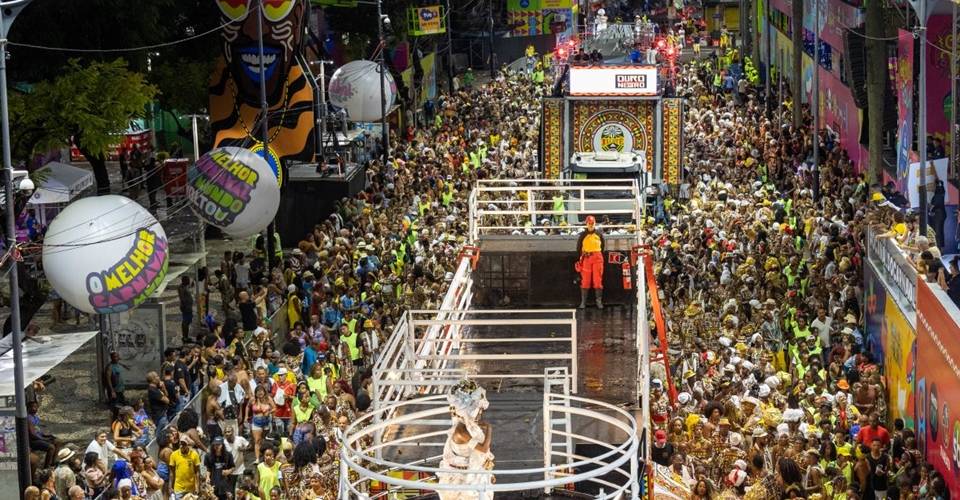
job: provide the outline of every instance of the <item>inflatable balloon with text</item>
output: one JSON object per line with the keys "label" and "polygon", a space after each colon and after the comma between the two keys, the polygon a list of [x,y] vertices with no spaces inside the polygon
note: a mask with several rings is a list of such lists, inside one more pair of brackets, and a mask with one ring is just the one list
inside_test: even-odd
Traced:
{"label": "inflatable balloon with text", "polygon": [[247,149],[236,147],[222,147],[213,150],[203,156],[189,169],[187,177],[187,197],[195,213],[207,223],[219,228],[234,238],[248,237],[264,230],[274,218],[279,208],[280,194],[277,178],[270,166],[261,156]]}
{"label": "inflatable balloon with text", "polygon": [[118,313],[134,309],[154,293],[167,274],[169,249],[166,235],[160,224],[148,210],[130,199],[115,194],[80,199],[70,204],[53,219],[45,233],[42,260],[46,277],[62,299],[83,312],[94,314]]}
{"label": "inflatable balloon with text", "polygon": [[[334,106],[344,109],[347,113],[348,120],[355,122],[372,122],[380,120],[382,116],[381,84],[380,80],[381,76],[379,64],[368,60],[356,60],[345,64],[336,70],[330,81],[329,88],[330,101]],[[389,112],[396,100],[397,90],[396,83],[388,70],[384,79],[384,92],[386,100],[386,108]]]}

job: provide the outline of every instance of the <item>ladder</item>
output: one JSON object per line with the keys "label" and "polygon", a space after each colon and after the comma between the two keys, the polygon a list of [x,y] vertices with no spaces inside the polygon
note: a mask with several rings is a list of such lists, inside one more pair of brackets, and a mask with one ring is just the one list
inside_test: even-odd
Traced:
{"label": "ladder", "polygon": [[[571,392],[571,379],[567,367],[547,367],[545,371],[544,384],[543,427],[543,441],[544,467],[549,468],[554,464],[554,455],[563,455],[563,462],[567,462],[573,459],[574,452],[571,417],[569,412],[563,412],[561,416],[555,417],[550,407],[558,405],[566,406],[570,404],[569,400],[563,397],[559,398],[553,396],[569,396]],[[544,471],[544,480],[550,480],[562,474]],[[543,493],[550,493],[549,488],[545,488]],[[572,474],[573,470],[567,473]]]}

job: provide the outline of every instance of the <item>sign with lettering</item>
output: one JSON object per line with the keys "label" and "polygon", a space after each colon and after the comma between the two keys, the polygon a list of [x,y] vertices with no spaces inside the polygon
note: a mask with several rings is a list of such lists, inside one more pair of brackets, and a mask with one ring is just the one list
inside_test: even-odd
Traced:
{"label": "sign with lettering", "polygon": [[867,255],[880,277],[885,283],[889,292],[896,295],[897,302],[905,307],[905,313],[912,313],[916,311],[916,287],[917,273],[915,268],[906,258],[903,252],[891,238],[880,238],[876,236],[881,233],[876,228],[869,228],[867,232]]}
{"label": "sign with lettering", "polygon": [[570,79],[570,96],[652,96],[657,94],[657,68],[653,66],[571,66],[569,73]]}

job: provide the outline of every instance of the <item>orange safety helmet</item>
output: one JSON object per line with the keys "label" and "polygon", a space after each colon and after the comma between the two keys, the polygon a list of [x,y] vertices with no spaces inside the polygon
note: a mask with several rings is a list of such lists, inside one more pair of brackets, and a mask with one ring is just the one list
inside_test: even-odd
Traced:
{"label": "orange safety helmet", "polygon": [[596,220],[594,216],[592,215],[588,215],[585,220],[586,224],[589,225],[594,225],[596,222]]}

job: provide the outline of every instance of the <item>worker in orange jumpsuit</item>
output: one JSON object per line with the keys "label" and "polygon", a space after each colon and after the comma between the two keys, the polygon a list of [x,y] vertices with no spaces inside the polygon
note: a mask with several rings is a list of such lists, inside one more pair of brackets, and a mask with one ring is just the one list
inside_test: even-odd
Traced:
{"label": "worker in orange jumpsuit", "polygon": [[579,308],[585,308],[590,288],[595,290],[596,305],[599,309],[603,308],[602,298],[604,257],[603,259],[604,240],[602,235],[595,227],[596,221],[593,215],[586,217],[586,229],[580,234],[577,245],[579,259],[577,268],[581,278],[581,300]]}

